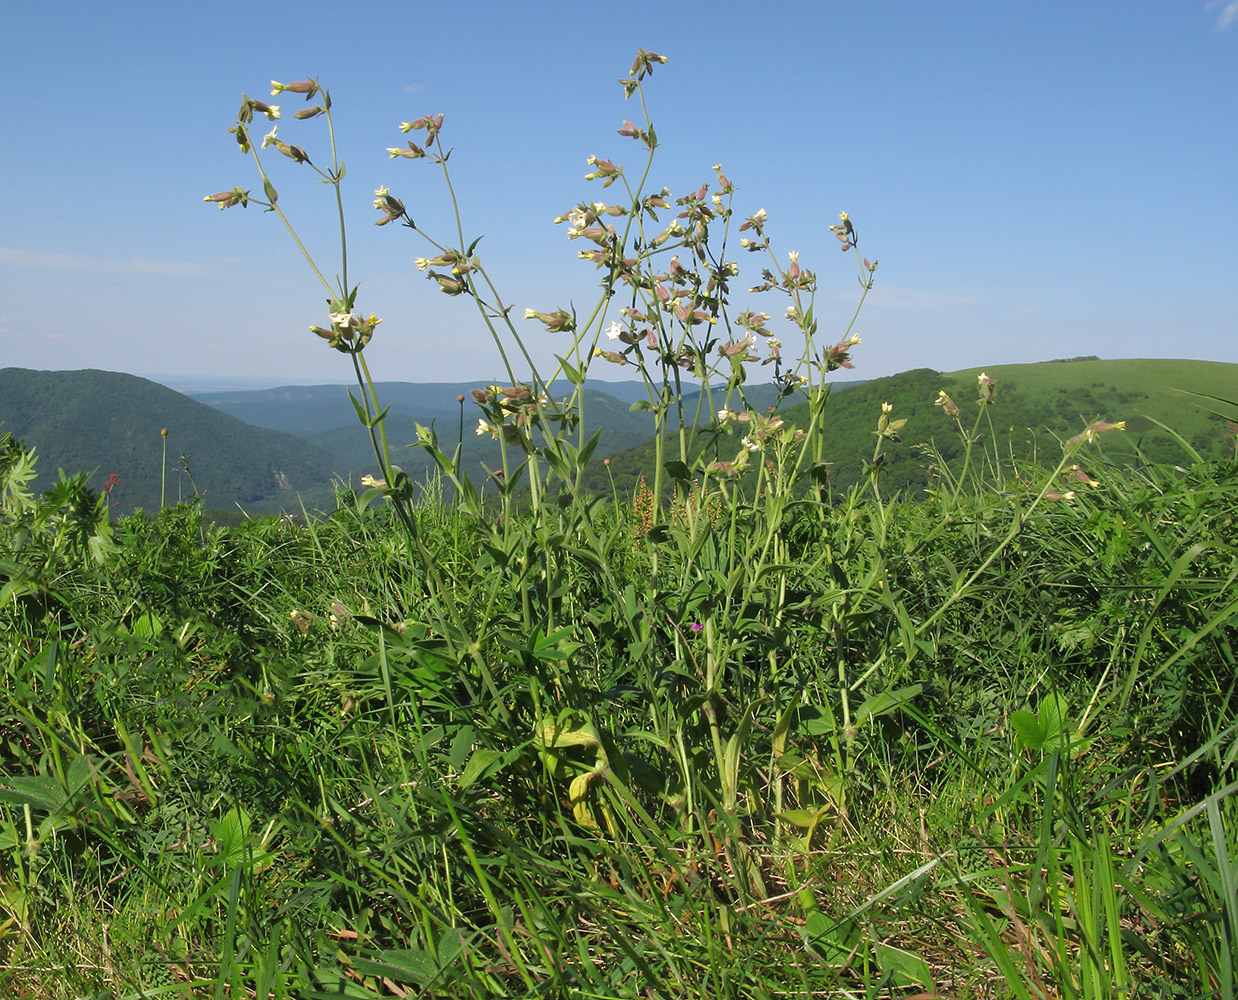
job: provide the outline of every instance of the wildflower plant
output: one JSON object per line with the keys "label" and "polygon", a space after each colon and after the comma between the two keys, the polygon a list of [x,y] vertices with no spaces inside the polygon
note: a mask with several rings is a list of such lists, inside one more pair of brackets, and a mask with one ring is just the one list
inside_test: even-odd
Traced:
{"label": "wildflower plant", "polygon": [[[854,325],[879,265],[860,255],[858,230],[845,211],[827,229],[857,266],[860,290],[855,310],[837,333],[823,337],[816,309],[817,277],[797,251],[777,252],[772,221],[763,207],[744,215],[735,207],[735,186],[718,163],[699,187],[678,195],[650,181],[659,139],[646,103],[645,85],[666,57],[641,49],[620,86],[640,111],[616,130],[637,154],[631,169],[622,159],[590,154],[584,180],[593,190],[555,217],[580,263],[598,275],[599,296],[587,311],[552,302],[520,307],[501,294],[456,203],[443,112],[425,113],[399,125],[404,142],[388,149],[390,158],[437,171],[455,211],[455,231],[448,236],[424,231],[394,181],[374,189],[375,225],[400,227],[423,242],[415,266],[439,293],[468,302],[491,337],[508,382],[472,389],[477,435],[497,442],[500,463],[487,480],[500,495],[497,513],[432,429],[417,427],[417,445],[429,451],[463,509],[492,540],[488,548],[511,579],[513,611],[497,598],[478,614],[459,607],[444,568],[420,538],[410,478],[392,462],[382,406],[365,355],[382,319],[360,308],[359,288],[349,270],[342,163],[336,150],[331,95],[316,79],[272,85],[272,95],[302,95],[309,106],[291,117],[326,128],[326,156],[308,140],[294,145],[281,107],[244,96],[231,133],[259,172],[262,196],[237,186],[204,199],[222,209],[258,205],[279,217],[328,294],[327,315],[311,332],[348,357],[357,380],[356,411],[371,438],[379,473],[362,479],[368,496],[388,502],[404,525],[437,633],[445,637],[454,658],[484,680],[499,716],[508,715],[503,679],[491,671],[492,651],[504,636],[552,635],[581,628],[564,599],[586,565],[608,600],[621,607],[631,643],[665,642],[700,678],[687,716],[646,666],[645,690],[657,703],[652,740],[669,748],[681,782],[706,786],[734,823],[746,783],[737,754],[751,720],[725,720],[727,700],[754,698],[752,627],[785,629],[781,599],[798,575],[782,535],[797,497],[814,496],[820,510],[826,484],[824,420],[830,373],[853,366]],[[598,430],[588,425],[584,383],[595,365],[628,366],[644,384],[647,397],[633,407],[653,414],[655,454],[651,480],[630,511],[643,542],[629,552],[649,563],[648,607],[677,604],[678,622],[636,621],[629,598],[614,591],[605,536],[582,490],[582,474],[598,443]],[[280,202],[270,158],[316,173],[333,190],[339,221],[340,260],[334,282],[304,244]],[[547,678],[549,689],[577,713],[595,698],[562,672]],[[566,337],[552,370],[540,371],[528,344],[545,333]],[[779,391],[773,405],[760,409],[748,399],[749,378],[764,369]],[[710,749],[710,775],[703,778],[684,732]],[[765,310],[733,304],[738,294],[783,300]],[[896,438],[900,422],[882,413],[878,446]],[[790,424],[782,412],[797,400],[809,403],[807,420]],[[551,387],[562,378],[572,387],[566,398],[553,398]],[[756,262],[757,276],[741,283],[741,262]],[[575,816],[585,794],[587,783],[572,786]],[[696,653],[683,646],[689,634],[702,640]],[[768,661],[778,672],[778,655],[769,646]],[[665,510],[671,484],[678,499]],[[727,544],[709,543],[720,532]]]}

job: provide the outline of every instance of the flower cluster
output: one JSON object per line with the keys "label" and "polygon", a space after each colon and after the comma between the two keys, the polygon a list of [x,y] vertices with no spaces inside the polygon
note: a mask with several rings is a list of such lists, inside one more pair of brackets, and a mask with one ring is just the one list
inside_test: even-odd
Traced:
{"label": "flower cluster", "polygon": [[382,213],[382,217],[374,223],[378,226],[383,226],[407,216],[404,204],[398,199],[392,196],[386,186],[380,186],[375,192],[375,198],[373,204],[375,209]]}
{"label": "flower cluster", "polygon": [[531,428],[541,424],[542,413],[551,406],[551,401],[545,393],[538,394],[528,385],[518,385],[507,387],[491,385],[479,390],[470,390],[475,404],[482,409],[484,416],[479,419],[475,431],[477,436],[490,435],[494,440],[502,439],[506,445],[529,444],[528,437]]}
{"label": "flower cluster", "polygon": [[324,328],[314,325],[310,327],[311,331],[328,342],[328,346],[344,353],[354,354],[363,351],[370,341],[377,326],[382,320],[372,313],[368,318],[351,311],[338,311],[329,314],[331,328]]}
{"label": "flower cluster", "polygon": [[409,140],[406,148],[391,147],[387,150],[391,158],[421,159],[431,155],[429,151],[439,142],[439,154],[445,159],[445,155],[441,153],[441,143],[438,138],[444,123],[444,114],[427,115],[399,124],[400,131],[405,134],[411,131],[424,131],[427,136],[423,146]]}
{"label": "flower cluster", "polygon": [[889,440],[897,444],[900,440],[897,433],[908,423],[906,419],[889,420],[893,409],[893,404],[883,401],[878,422],[877,436],[882,439]]}
{"label": "flower cluster", "polygon": [[855,249],[858,241],[855,230],[847,212],[840,212],[839,217],[839,224],[831,226],[830,230],[842,245],[840,249],[844,252]]}

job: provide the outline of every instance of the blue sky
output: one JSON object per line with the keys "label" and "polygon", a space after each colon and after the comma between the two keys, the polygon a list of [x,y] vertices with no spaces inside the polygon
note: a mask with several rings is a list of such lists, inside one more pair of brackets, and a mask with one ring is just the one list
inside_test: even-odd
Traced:
{"label": "blue sky", "polygon": [[[402,120],[441,111],[466,231],[516,311],[592,305],[597,276],[552,220],[579,200],[603,196],[584,180],[590,153],[635,165],[637,145],[614,134],[622,119],[636,117],[618,85],[639,46],[667,55],[646,89],[661,143],[651,179],[677,196],[697,187],[719,161],[735,185],[738,217],[766,208],[775,245],[819,273],[822,339],[843,331],[855,300],[855,271],[827,230],[844,209],[858,226],[862,252],[881,261],[877,284],[858,323],[857,378],[921,367],[943,370],[1071,356],[1199,358],[1238,362],[1238,0],[1111,0],[1085,3],[887,2],[611,4],[479,2],[455,8],[423,3],[71,3],[7,9],[0,159],[0,365],[47,369],[94,367],[149,375],[347,381],[348,362],[307,331],[326,317],[322,292],[277,220],[254,207],[219,212],[202,197],[237,185],[262,191],[253,168],[228,134],[243,92],[269,101],[269,81],[318,77],[332,92],[350,222],[350,277],[362,286],[358,305],[385,318],[367,354],[377,378],[414,381],[491,379],[501,371],[493,346],[465,302],[440,295],[412,265],[427,248],[408,230],[373,226],[373,189],[386,184],[428,231],[450,236],[445,196],[427,163],[388,159]],[[275,156],[270,163],[285,207],[326,270],[339,268],[329,191],[306,183],[305,169]],[[279,134],[323,160],[324,128],[284,116]],[[525,331],[539,360],[565,348],[565,341],[528,322]],[[756,282],[756,260],[740,255],[742,286]]]}

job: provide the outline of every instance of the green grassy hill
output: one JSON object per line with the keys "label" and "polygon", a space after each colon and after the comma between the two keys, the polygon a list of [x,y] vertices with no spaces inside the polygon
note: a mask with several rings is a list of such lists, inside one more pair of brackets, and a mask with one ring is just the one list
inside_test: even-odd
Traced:
{"label": "green grassy hill", "polygon": [[[365,472],[377,473],[367,433],[358,423],[344,386],[283,387],[272,390],[198,394],[197,401],[138,377],[97,371],[39,372],[13,368],[0,370],[0,425],[40,450],[41,488],[46,488],[59,467],[71,472],[93,469],[96,488],[114,471],[122,482],[112,495],[119,512],[159,506],[162,427],[168,427],[168,500],[189,497],[197,485],[210,508],[269,513],[288,507],[331,505],[331,477],[357,482]],[[998,399],[976,431],[985,447],[1022,460],[1053,460],[1062,440],[1095,419],[1126,420],[1127,432],[1105,437],[1105,455],[1114,462],[1187,462],[1192,447],[1205,459],[1234,453],[1226,417],[1238,418],[1237,409],[1189,393],[1238,400],[1238,364],[1190,361],[1092,359],[987,368],[998,387]],[[959,403],[967,429],[976,418],[976,368],[947,374],[921,369],[865,382],[842,383],[835,388],[827,410],[834,487],[841,491],[859,480],[873,445],[873,432],[882,402],[894,404],[894,418],[907,418],[900,443],[887,449],[885,487],[915,492],[925,488],[934,451],[948,461],[957,458],[963,447],[958,428],[934,402],[943,388]],[[427,453],[413,447],[415,422],[434,426],[447,454],[462,440],[461,467],[476,479],[500,463],[496,443],[474,434],[477,415],[463,384],[382,383],[379,397],[392,408],[386,425],[394,459],[418,482],[433,472]],[[587,429],[604,428],[595,457],[610,456],[608,468],[595,459],[585,485],[594,491],[629,490],[653,469],[652,416],[629,408],[642,390],[638,383],[602,383],[586,392]],[[738,438],[701,431],[694,445],[698,452],[730,460],[738,450]],[[749,406],[761,410],[775,401],[773,386],[748,386]],[[807,418],[805,405],[783,406],[792,425]],[[683,397],[689,412],[695,405],[695,392]],[[182,470],[181,454],[188,455],[188,475]]]}
{"label": "green grassy hill", "polygon": [[[949,461],[961,455],[964,443],[956,426],[935,403],[940,389],[950,394],[962,411],[961,419],[969,432],[977,416],[977,377],[983,370],[997,383],[997,400],[976,430],[982,444],[1008,458],[1054,462],[1060,453],[1060,442],[1082,430],[1090,420],[1126,421],[1126,433],[1106,435],[1103,452],[1109,461],[1187,463],[1191,457],[1188,446],[1205,459],[1234,454],[1234,440],[1225,418],[1238,419],[1238,407],[1191,395],[1197,393],[1238,401],[1238,365],[1217,362],[1143,359],[1107,360],[1089,359],[968,369],[951,373],[919,369],[861,383],[846,384],[834,389],[826,411],[831,440],[827,453],[836,489],[844,490],[859,480],[873,448],[875,427],[883,401],[893,403],[895,419],[907,418],[899,444],[886,448],[885,483],[888,490],[920,491],[927,485],[933,450]],[[653,464],[653,444],[649,443],[613,456],[608,470],[591,469],[587,484],[593,489],[610,489],[611,478],[620,490],[631,490],[640,475],[649,477]],[[699,453],[731,460],[738,449],[738,437],[700,435],[695,443]],[[783,408],[788,424],[800,424],[808,417],[805,403]]]}
{"label": "green grassy hill", "polygon": [[46,489],[55,481],[58,468],[70,473],[93,471],[91,483],[98,490],[111,473],[121,480],[109,495],[119,514],[139,507],[156,511],[160,502],[162,455],[161,429],[167,428],[167,500],[172,503],[201,491],[207,507],[234,511],[237,505],[254,514],[299,509],[298,495],[311,507],[330,503],[332,458],[295,435],[251,427],[230,416],[148,380],[125,374],[92,370],[55,372],[0,368],[0,426],[39,452],[37,489]]}

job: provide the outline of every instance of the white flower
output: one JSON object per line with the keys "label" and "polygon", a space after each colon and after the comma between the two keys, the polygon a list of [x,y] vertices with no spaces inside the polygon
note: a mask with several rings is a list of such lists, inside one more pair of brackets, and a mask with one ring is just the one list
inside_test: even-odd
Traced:
{"label": "white flower", "polygon": [[488,433],[493,434],[493,427],[484,419],[479,419],[475,432],[476,436],[483,436]]}
{"label": "white flower", "polygon": [[744,436],[741,440],[741,445],[750,452],[757,452],[760,448],[760,442],[752,440],[752,438],[748,436]]}
{"label": "white flower", "polygon": [[414,262],[417,270],[425,272],[430,262],[426,259],[427,258],[417,257]]}
{"label": "white flower", "polygon": [[781,346],[780,338],[772,337],[767,340],[768,347],[772,350],[778,350]]}
{"label": "white flower", "polygon": [[622,327],[617,321],[613,321],[605,328],[604,332],[609,339],[613,341],[619,339],[622,333]]}
{"label": "white flower", "polygon": [[717,411],[717,418],[719,423],[725,425],[732,419],[733,414],[726,406]]}
{"label": "white flower", "polygon": [[527,319],[533,319],[538,317],[538,311],[534,308],[529,307],[525,309],[524,317]]}
{"label": "white flower", "polygon": [[332,324],[342,329],[346,329],[354,324],[355,318],[351,312],[340,312],[329,314],[329,318]]}
{"label": "white flower", "polygon": [[375,199],[373,204],[374,208],[379,209],[384,208],[384,201],[389,192],[389,191],[385,186],[381,186],[379,189],[375,189]]}
{"label": "white flower", "polygon": [[270,132],[264,136],[260,148],[264,149],[274,144],[277,140],[277,134],[278,126],[273,126]]}
{"label": "white flower", "polygon": [[793,263],[798,261],[799,253],[798,251],[789,251],[788,254],[791,262]]}

